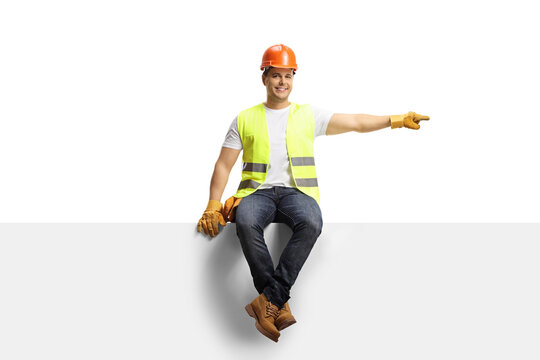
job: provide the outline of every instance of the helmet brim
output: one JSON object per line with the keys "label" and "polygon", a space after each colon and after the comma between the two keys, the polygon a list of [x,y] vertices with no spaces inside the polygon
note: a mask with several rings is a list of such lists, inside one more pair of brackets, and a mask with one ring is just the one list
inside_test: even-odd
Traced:
{"label": "helmet brim", "polygon": [[262,66],[261,65],[260,70],[264,70],[269,67],[280,68],[288,69],[292,69],[293,71],[297,71],[297,68],[289,66],[272,65],[265,65],[267,66]]}

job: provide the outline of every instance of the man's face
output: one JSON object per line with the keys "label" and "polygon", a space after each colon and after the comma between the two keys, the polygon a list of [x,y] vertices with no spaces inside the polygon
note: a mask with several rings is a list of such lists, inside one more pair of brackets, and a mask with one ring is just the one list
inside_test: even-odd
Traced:
{"label": "man's face", "polygon": [[293,69],[275,68],[271,68],[268,73],[266,77],[263,74],[263,83],[267,89],[267,95],[276,99],[277,100],[287,100],[289,95],[292,90],[293,84]]}

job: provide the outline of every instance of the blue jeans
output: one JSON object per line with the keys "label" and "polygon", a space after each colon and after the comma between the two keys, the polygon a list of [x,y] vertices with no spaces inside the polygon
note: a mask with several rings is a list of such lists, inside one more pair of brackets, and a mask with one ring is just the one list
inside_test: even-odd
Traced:
{"label": "blue jeans", "polygon": [[[288,301],[291,288],[317,239],[321,233],[323,223],[320,207],[314,199],[295,188],[277,186],[269,189],[258,190],[242,199],[236,210],[236,229],[244,255],[248,263],[255,286],[259,294],[264,293],[269,301],[280,308]],[[272,222],[285,223],[292,229],[293,233],[280,257],[278,265],[274,272],[274,266],[264,238],[264,228]]]}

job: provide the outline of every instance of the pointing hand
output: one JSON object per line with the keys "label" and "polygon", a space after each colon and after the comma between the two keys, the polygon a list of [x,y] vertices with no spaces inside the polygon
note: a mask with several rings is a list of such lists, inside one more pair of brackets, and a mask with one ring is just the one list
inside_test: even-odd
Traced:
{"label": "pointing hand", "polygon": [[406,114],[400,115],[390,115],[391,125],[391,129],[404,127],[417,130],[420,128],[419,121],[424,120],[430,120],[429,116],[418,114],[411,111]]}

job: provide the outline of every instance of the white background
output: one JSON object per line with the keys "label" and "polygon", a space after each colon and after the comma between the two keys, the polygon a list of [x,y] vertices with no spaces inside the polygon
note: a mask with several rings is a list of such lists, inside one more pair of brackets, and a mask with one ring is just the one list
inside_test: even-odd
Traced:
{"label": "white background", "polygon": [[[259,67],[263,51],[272,44],[283,43],[295,50],[299,67],[290,101],[308,103],[336,112],[382,115],[399,114],[412,110],[432,117],[418,131],[389,128],[366,134],[353,133],[317,138],[315,145],[323,218],[331,222],[535,222],[540,219],[538,157],[540,59],[537,35],[540,29],[532,1],[456,1],[447,4],[425,1],[330,2],[302,1],[273,2],[225,1],[178,2],[174,1],[3,1],[0,10],[0,222],[196,222],[207,204],[211,174],[228,126],[239,111],[266,100]],[[240,160],[232,172],[222,200],[234,194],[240,180]]]}

